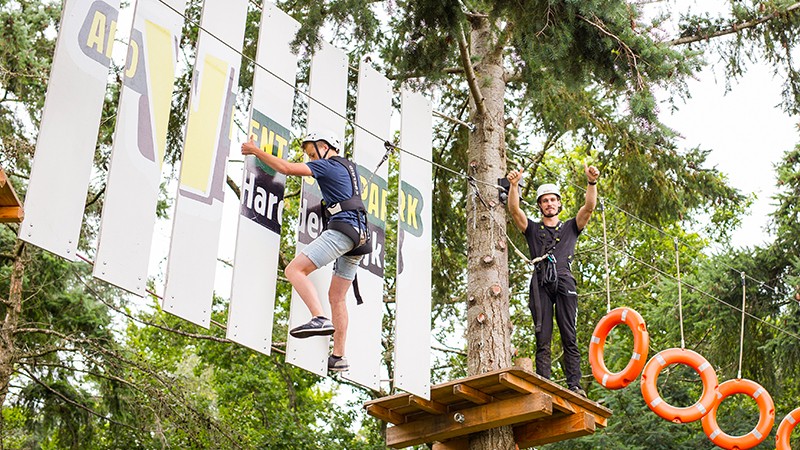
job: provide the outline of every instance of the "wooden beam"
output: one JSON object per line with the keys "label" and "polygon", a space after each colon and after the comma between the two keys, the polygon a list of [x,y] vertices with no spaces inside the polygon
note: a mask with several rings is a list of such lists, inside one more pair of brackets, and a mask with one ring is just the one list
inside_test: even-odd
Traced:
{"label": "wooden beam", "polygon": [[453,394],[469,401],[477,405],[483,405],[492,402],[495,398],[479,390],[475,389],[463,384],[457,384],[453,386]]}
{"label": "wooden beam", "polygon": [[469,438],[468,437],[442,442],[438,442],[434,443],[431,450],[469,450]]}
{"label": "wooden beam", "polygon": [[587,412],[581,412],[573,415],[563,416],[557,418],[540,420],[522,425],[514,428],[514,433],[517,444],[520,449],[551,443],[593,434],[595,430],[595,416]]}
{"label": "wooden beam", "polygon": [[[543,391],[541,388],[526,380],[509,373],[501,373],[499,376],[499,383],[511,389],[521,393],[530,393]],[[576,413],[576,406],[570,402],[557,395],[553,395],[553,402],[554,408],[567,413]]]}
{"label": "wooden beam", "polygon": [[538,392],[533,394],[516,397],[466,409],[459,411],[454,414],[441,415],[423,420],[418,420],[388,428],[386,432],[386,442],[388,447],[399,448],[437,441],[443,441],[498,427],[529,422],[552,414],[552,396],[542,392]]}
{"label": "wooden beam", "polygon": [[0,208],[0,223],[21,223],[24,215],[23,212],[23,208],[19,207],[12,207],[4,206]]}
{"label": "wooden beam", "polygon": [[409,396],[409,405],[416,405],[420,409],[431,414],[439,415],[440,414],[444,414],[448,412],[447,406],[438,402],[429,400],[413,395]]}
{"label": "wooden beam", "polygon": [[526,380],[509,373],[502,373],[498,375],[499,379],[498,380],[501,385],[516,391],[520,393],[525,394],[541,391],[541,389]]}
{"label": "wooden beam", "polygon": [[367,413],[372,416],[389,423],[396,424],[394,425],[402,424],[406,422],[405,416],[378,405],[367,405],[366,408]]}

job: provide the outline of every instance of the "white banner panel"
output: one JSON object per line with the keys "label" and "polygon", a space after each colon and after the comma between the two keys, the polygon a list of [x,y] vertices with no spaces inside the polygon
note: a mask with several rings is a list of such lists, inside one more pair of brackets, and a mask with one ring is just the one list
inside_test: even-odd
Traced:
{"label": "white banner panel", "polygon": [[431,281],[431,244],[432,168],[429,162],[432,158],[432,110],[430,102],[420,94],[403,90],[401,108],[401,132],[400,147],[410,154],[400,153],[400,184],[398,214],[398,253],[396,288],[396,317],[395,370],[394,375],[395,387],[429,400],[430,391]]}
{"label": "white banner panel", "polygon": [[226,162],[231,143],[230,135],[241,56],[248,0],[206,0],[203,9],[190,97],[186,131],[168,262],[163,307],[165,311],[205,327],[210,323],[217,253],[222,213]]}
{"label": "white banner panel", "polygon": [[75,260],[102,111],[118,15],[119,0],[97,1],[65,0],[48,86],[24,207],[25,215],[19,234],[21,239],[70,260]]}
{"label": "white banner panel", "polygon": [[[327,129],[335,132],[344,140],[348,66],[347,54],[324,41],[322,47],[312,57],[310,70],[309,93],[312,98],[308,100],[307,130]],[[297,339],[287,335],[287,349],[286,360],[294,365],[322,376],[327,374],[327,359],[330,337],[314,337],[303,339]],[[296,253],[299,254],[301,250],[320,234],[322,229],[320,204],[321,195],[313,177],[304,177],[302,189]],[[327,294],[332,274],[332,265],[328,265],[313,272],[309,278],[317,289],[320,301],[326,314],[330,319],[330,307]],[[293,289],[290,309],[289,330],[311,320],[310,312],[297,293]]]}
{"label": "white banner panel", "polygon": [[[241,201],[232,279],[231,297],[227,327],[227,338],[268,355],[271,351],[273,320],[281,229],[285,177],[262,163],[254,156],[247,156],[244,168]],[[249,135],[254,137],[260,148],[286,160],[291,136],[288,129],[291,122],[297,64],[297,57],[291,50],[290,44],[300,27],[298,22],[269,2],[265,2],[262,13],[256,60],[258,64],[255,68]]]}
{"label": "white banner panel", "polygon": [[357,305],[352,290],[348,292],[347,301],[350,314],[349,338],[347,350],[350,369],[343,377],[376,391],[380,390],[380,373],[382,354],[381,336],[383,312],[383,286],[385,251],[385,227],[388,190],[388,164],[384,162],[375,174],[371,173],[381,161],[386,151],[382,142],[390,139],[390,124],[392,112],[392,89],[390,81],[362,60],[359,67],[359,77],[356,110],[356,125],[354,135],[354,159],[358,166],[362,187],[362,198],[367,209],[373,252],[363,258],[357,274],[359,287],[364,303]]}
{"label": "white banner panel", "polygon": [[162,163],[166,149],[166,141],[181,31],[184,21],[185,0],[138,0],[135,8],[127,61],[119,104],[98,245],[93,272],[94,276],[140,296],[145,295],[149,257],[155,222]]}

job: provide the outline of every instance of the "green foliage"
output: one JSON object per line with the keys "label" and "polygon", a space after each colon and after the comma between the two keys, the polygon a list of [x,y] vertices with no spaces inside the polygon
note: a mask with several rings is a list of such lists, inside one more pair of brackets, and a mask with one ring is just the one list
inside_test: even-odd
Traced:
{"label": "green foliage", "polygon": [[[746,285],[747,312],[760,319],[746,319],[742,374],[761,383],[774,396],[778,417],[797,406],[800,354],[798,302],[793,299],[799,285],[800,150],[789,151],[778,169],[780,191],[773,220],[777,240],[771,247],[710,253],[710,241],[725,243],[748,203],[718,171],[705,168],[708,149],[679,149],[675,132],[659,122],[655,88],[686,96],[684,79],[700,70],[702,50],[713,48],[725,57],[731,80],[745,72],[747,60],[763,58],[786,78],[785,108],[796,112],[798,79],[790,55],[797,38],[797,12],[780,12],[791,2],[731,2],[731,18],[683,17],[682,36],[711,35],[731,25],[777,12],[774,18],[719,44],[714,39],[677,47],[653,37],[660,17],[647,24],[636,5],[622,0],[438,1],[289,0],[279,5],[304,24],[295,42],[303,52],[298,86],[307,86],[307,55],[331,29],[354,61],[371,54],[375,65],[405,86],[430,88],[441,112],[467,121],[469,102],[458,50],[459,36],[485,17],[491,21],[506,72],[506,149],[512,162],[528,171],[527,200],[536,183],[552,179],[563,185],[564,217],[572,217],[584,201],[582,162],[597,164],[603,174],[599,188],[605,204],[612,306],[628,305],[643,314],[651,334],[651,353],[680,345],[678,297],[682,304],[686,345],[708,357],[723,381],[737,375],[742,271],[750,277]],[[382,449],[384,424],[366,417],[357,406],[375,393],[340,394],[348,385],[335,387],[288,364],[280,353],[286,333],[291,288],[286,282],[279,283],[273,353],[269,358],[226,341],[219,330],[205,331],[159,311],[157,299],[150,305],[131,303],[119,291],[89,282],[88,266],[68,263],[44,252],[29,248],[22,321],[14,342],[19,352],[11,392],[2,409],[4,448],[269,448]],[[55,3],[0,0],[0,160],[22,193],[34,146],[26,122],[38,125],[54,43],[52,36],[61,8]],[[698,424],[674,425],[654,416],[643,402],[637,383],[613,393],[592,382],[585,351],[594,325],[607,312],[601,216],[599,209],[579,241],[574,268],[580,295],[578,334],[588,395],[616,411],[604,432],[545,448],[612,448],[645,449],[712,448]],[[463,222],[472,198],[463,177],[435,166],[433,222],[434,339],[458,347],[465,313],[467,243]],[[190,1],[181,45],[184,50],[170,120],[166,166],[173,176],[180,156],[201,1]],[[96,231],[119,85],[110,83],[95,166],[99,179],[92,186],[81,248],[89,252]],[[509,258],[513,344],[519,356],[533,356],[534,342],[527,303],[528,271],[520,258]],[[465,127],[436,123],[434,162],[467,173],[467,147],[476,136]],[[384,345],[387,368],[392,369],[396,224],[390,211],[387,233]],[[681,367],[669,367],[659,380],[659,389],[668,401],[686,406],[700,395],[696,376]],[[745,432],[752,423],[737,418],[755,416],[751,400],[725,402],[719,419],[727,433]],[[629,360],[632,335],[624,328],[615,330],[606,345],[606,363],[617,371]],[[0,292],[8,292],[16,229],[0,230]],[[434,377],[440,381],[466,375],[463,352],[457,348],[439,357]],[[297,221],[299,179],[287,181],[286,230]],[[254,6],[249,12],[244,54],[254,57],[260,11]],[[246,112],[254,67],[245,61],[239,81],[244,94],[236,107]],[[701,212],[712,218],[708,238],[689,232]],[[281,267],[287,263],[295,244],[289,231],[282,235]],[[559,336],[554,336],[554,378],[561,378]],[[215,299],[214,320],[225,322],[226,300]],[[675,266],[675,237],[678,241],[682,280],[680,295]],[[397,154],[390,159],[390,185],[397,185]],[[523,237],[509,228],[511,242],[527,253]],[[293,122],[300,129],[306,116],[300,110]],[[160,212],[165,215],[168,200],[163,196]],[[344,406],[341,397],[357,397]],[[396,206],[396,191],[387,203]]]}

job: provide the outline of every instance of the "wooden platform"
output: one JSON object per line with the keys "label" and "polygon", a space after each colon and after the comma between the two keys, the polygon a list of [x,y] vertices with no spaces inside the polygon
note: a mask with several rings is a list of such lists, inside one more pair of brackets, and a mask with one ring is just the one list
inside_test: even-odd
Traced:
{"label": "wooden platform", "polygon": [[20,223],[23,218],[23,210],[22,205],[7,177],[4,171],[0,167],[0,223],[7,223],[11,222],[16,223]]}
{"label": "wooden platform", "polygon": [[520,449],[592,434],[597,427],[605,427],[612,411],[572,392],[520,366],[507,368],[438,385],[431,387],[431,401],[408,394],[399,394],[370,401],[364,404],[368,414],[392,424],[387,430],[386,443],[388,447],[399,448],[426,443],[434,443],[434,450],[467,450],[469,434],[503,426],[513,426],[516,443]]}

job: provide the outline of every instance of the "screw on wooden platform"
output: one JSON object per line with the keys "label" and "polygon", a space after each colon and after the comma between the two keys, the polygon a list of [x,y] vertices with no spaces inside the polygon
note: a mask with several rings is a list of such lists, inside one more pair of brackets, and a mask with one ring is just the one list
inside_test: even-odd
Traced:
{"label": "screw on wooden platform", "polygon": [[453,417],[454,421],[458,423],[464,423],[466,419],[465,417],[462,413],[458,412],[456,412]]}

